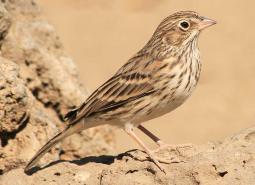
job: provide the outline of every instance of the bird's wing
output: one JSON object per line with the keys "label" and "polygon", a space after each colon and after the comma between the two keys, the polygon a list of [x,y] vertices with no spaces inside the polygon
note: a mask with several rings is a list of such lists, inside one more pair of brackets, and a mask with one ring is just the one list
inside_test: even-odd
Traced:
{"label": "bird's wing", "polygon": [[156,63],[143,57],[135,56],[127,63],[121,68],[118,71],[113,77],[106,82],[90,95],[86,101],[82,105],[75,109],[70,111],[65,117],[71,124],[77,122],[84,117],[88,117],[100,112],[107,112],[115,109],[125,104],[140,98],[151,94],[156,91],[155,87],[153,83],[153,77],[152,72],[158,67]]}

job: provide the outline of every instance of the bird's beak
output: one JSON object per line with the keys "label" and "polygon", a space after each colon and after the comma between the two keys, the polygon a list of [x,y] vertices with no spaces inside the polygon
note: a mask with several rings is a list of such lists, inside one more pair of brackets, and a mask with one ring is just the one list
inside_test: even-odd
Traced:
{"label": "bird's beak", "polygon": [[217,23],[216,21],[208,18],[203,18],[203,19],[199,24],[199,30],[202,30],[213,25]]}

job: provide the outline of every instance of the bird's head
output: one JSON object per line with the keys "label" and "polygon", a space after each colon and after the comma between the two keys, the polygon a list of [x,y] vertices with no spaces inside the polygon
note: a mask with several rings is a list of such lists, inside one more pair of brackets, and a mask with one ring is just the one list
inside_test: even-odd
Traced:
{"label": "bird's head", "polygon": [[160,23],[146,47],[151,49],[159,55],[165,54],[169,51],[175,49],[181,49],[190,44],[197,41],[198,36],[201,31],[210,26],[216,24],[216,21],[204,17],[195,12],[191,11],[181,11],[171,15],[166,18]]}
{"label": "bird's head", "polygon": [[198,13],[190,11],[182,11],[171,15],[162,21],[158,27],[155,33],[155,34],[159,34],[157,33],[162,34],[162,38],[167,44],[174,45],[181,45],[187,43],[196,37],[201,31],[202,30],[212,25],[216,24],[216,21],[198,15]]}

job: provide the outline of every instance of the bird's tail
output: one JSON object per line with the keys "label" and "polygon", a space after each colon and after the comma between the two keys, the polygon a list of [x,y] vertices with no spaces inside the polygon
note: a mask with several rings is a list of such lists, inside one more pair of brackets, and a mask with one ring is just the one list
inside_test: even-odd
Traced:
{"label": "bird's tail", "polygon": [[25,168],[24,171],[27,172],[44,156],[50,149],[63,139],[67,137],[68,136],[72,135],[72,134],[82,130],[83,128],[79,128],[84,125],[80,123],[81,124],[76,124],[70,125],[64,130],[55,136],[46,143],[35,155],[29,162]]}

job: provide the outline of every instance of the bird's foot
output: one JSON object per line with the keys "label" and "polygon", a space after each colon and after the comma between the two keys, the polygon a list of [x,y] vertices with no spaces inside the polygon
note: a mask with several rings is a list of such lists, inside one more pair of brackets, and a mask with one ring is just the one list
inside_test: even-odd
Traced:
{"label": "bird's foot", "polygon": [[184,161],[185,157],[182,152],[184,148],[184,150],[187,148],[191,148],[194,146],[191,144],[173,145],[167,144],[161,141],[158,141],[157,143],[159,147],[155,150],[152,151],[152,152],[157,160],[161,163],[169,164],[174,163],[186,162]]}
{"label": "bird's foot", "polygon": [[193,144],[188,143],[188,144],[173,145],[169,144],[166,143],[160,140],[158,142],[157,140],[157,145],[159,146],[156,150],[152,151],[155,153],[159,153],[161,151],[173,151],[171,152],[175,151],[179,153],[181,153],[180,150],[180,149],[193,148]]}
{"label": "bird's foot", "polygon": [[[166,145],[165,146],[164,151],[163,148],[150,151],[150,154],[147,153],[143,151],[137,150],[132,152],[131,154],[133,158],[139,161],[158,161],[158,167],[159,165],[161,169],[161,167],[159,164],[160,163],[166,164],[177,163],[185,162],[184,157],[185,156],[180,155],[180,152],[174,152],[173,154],[173,148],[169,148],[169,146],[166,147]],[[166,151],[165,148],[167,149]],[[140,153],[143,152],[142,154]],[[171,150],[168,150],[169,149]]]}

